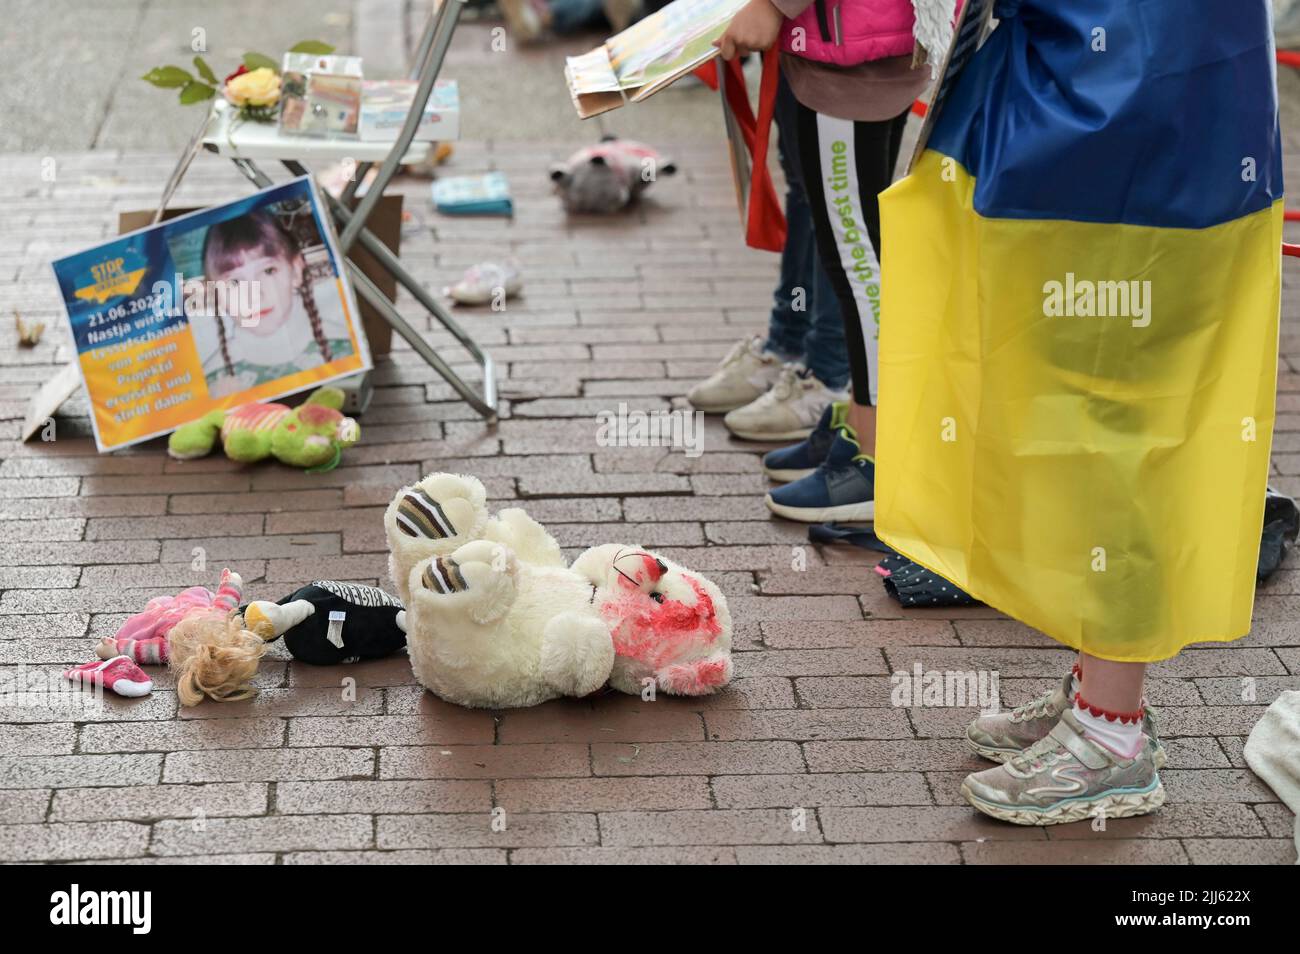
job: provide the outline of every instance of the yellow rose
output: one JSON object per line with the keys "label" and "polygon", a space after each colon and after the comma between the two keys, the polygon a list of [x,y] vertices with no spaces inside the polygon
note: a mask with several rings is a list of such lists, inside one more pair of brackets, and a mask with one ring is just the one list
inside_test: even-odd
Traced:
{"label": "yellow rose", "polygon": [[225,84],[225,94],[228,100],[237,106],[247,106],[262,107],[276,105],[280,96],[281,78],[272,68],[261,67],[234,77]]}

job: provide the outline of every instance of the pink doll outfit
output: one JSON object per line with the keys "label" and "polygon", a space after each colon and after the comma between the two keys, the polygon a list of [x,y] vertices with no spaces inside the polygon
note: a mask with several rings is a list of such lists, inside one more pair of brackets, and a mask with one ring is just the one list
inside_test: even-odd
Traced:
{"label": "pink doll outfit", "polygon": [[238,608],[242,593],[240,582],[228,569],[223,569],[219,588],[215,594],[202,586],[191,587],[174,596],[161,596],[150,600],[143,611],[129,618],[113,637],[103,638],[97,650],[102,659],[125,654],[139,664],[163,664],[167,662],[167,635],[182,620],[198,614],[210,614],[225,617]]}

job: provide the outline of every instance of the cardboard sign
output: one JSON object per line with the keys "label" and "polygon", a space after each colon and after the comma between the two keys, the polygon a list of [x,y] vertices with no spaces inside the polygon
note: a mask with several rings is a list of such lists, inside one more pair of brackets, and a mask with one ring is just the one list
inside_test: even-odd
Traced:
{"label": "cardboard sign", "polygon": [[302,177],[227,204],[177,217],[55,261],[52,265],[71,330],[80,373],[88,395],[97,447],[104,452],[165,434],[212,411],[280,397],[371,368],[370,354],[329,219],[309,178]]}

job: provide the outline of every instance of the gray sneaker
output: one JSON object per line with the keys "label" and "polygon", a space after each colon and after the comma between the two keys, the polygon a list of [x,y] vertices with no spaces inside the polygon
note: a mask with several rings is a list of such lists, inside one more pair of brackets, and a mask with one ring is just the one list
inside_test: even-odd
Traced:
{"label": "gray sneaker", "polygon": [[966,777],[960,791],[972,806],[989,816],[1017,824],[1041,826],[1073,822],[1095,817],[1120,818],[1149,813],[1164,804],[1165,794],[1155,762],[1157,742],[1144,735],[1142,749],[1132,759],[1122,759],[1109,750],[1087,739],[1072,711],[1066,709],[1048,735],[1002,765]]}
{"label": "gray sneaker", "polygon": [[[978,755],[996,762],[1003,763],[1048,735],[1059,720],[1062,713],[1072,708],[1071,698],[1073,671],[1071,669],[1057,687],[1041,696],[1009,711],[979,716],[967,727],[966,738],[968,746]],[[1158,738],[1155,710],[1146,704],[1142,731],[1156,743],[1156,769],[1162,769],[1166,761],[1166,753]]]}

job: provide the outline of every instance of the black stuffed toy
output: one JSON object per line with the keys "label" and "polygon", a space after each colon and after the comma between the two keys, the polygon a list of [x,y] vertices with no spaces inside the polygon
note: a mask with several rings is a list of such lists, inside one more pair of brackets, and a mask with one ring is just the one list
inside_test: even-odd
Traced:
{"label": "black stuffed toy", "polygon": [[398,599],[373,586],[323,580],[312,582],[276,602],[254,600],[242,609],[248,627],[263,619],[269,622],[276,638],[283,636],[287,647],[294,658],[315,665],[330,665],[384,657],[404,648],[406,644],[404,607]]}

